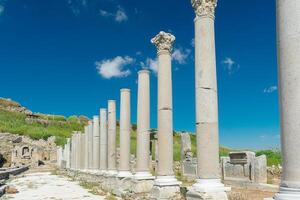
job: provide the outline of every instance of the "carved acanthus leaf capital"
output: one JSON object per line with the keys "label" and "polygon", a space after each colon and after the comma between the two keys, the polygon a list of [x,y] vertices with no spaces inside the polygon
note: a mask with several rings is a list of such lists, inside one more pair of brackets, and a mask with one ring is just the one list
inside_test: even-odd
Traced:
{"label": "carved acanthus leaf capital", "polygon": [[151,38],[151,43],[153,43],[157,48],[157,50],[158,54],[163,51],[169,51],[167,52],[171,53],[173,48],[173,44],[175,40],[175,36],[172,35],[172,34],[161,31],[152,39]]}
{"label": "carved acanthus leaf capital", "polygon": [[217,5],[217,0],[191,0],[191,2],[197,16],[201,17],[202,16],[206,16],[214,18],[215,14],[215,9]]}

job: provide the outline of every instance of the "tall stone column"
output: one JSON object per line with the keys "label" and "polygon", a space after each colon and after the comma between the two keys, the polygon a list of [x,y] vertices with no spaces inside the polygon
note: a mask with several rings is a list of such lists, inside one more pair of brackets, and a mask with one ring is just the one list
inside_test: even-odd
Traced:
{"label": "tall stone column", "polygon": [[100,171],[103,173],[107,172],[107,113],[106,109],[100,109]]}
{"label": "tall stone column", "polygon": [[84,134],[85,144],[85,148],[84,153],[85,151],[84,158],[84,170],[88,170],[88,164],[89,148],[89,132],[88,128],[89,130],[88,126],[85,126],[84,129]]}
{"label": "tall stone column", "polygon": [[90,121],[88,123],[88,167],[89,171],[91,169],[93,169],[93,123],[94,122]]}
{"label": "tall stone column", "polygon": [[152,179],[153,177],[150,172],[149,168],[150,148],[150,78],[148,70],[142,70],[138,72],[138,89],[137,112],[137,156],[136,171],[135,178],[140,179]]}
{"label": "tall stone column", "polygon": [[100,137],[99,120],[99,116],[94,116],[93,119],[93,160],[93,170],[99,170],[99,166],[100,150]]}
{"label": "tall stone column", "polygon": [[120,108],[120,156],[119,171],[118,176],[121,177],[128,177],[132,175],[130,169],[130,145],[131,125],[131,116],[130,109],[131,111],[130,102],[130,90],[128,89],[121,89]]}
{"label": "tall stone column", "polygon": [[75,151],[76,155],[76,162],[75,167],[76,165],[76,170],[79,170],[80,168],[80,145],[79,132],[76,132],[75,136],[75,140],[76,152]]}
{"label": "tall stone column", "polygon": [[69,169],[70,169],[71,165],[71,153],[70,149],[71,151],[71,145],[70,147],[71,143],[71,139],[69,138],[67,138],[66,149],[66,168]]}
{"label": "tall stone column", "polygon": [[275,195],[275,200],[296,200],[300,199],[300,150],[300,125],[299,121],[300,117],[300,55],[299,57],[300,49],[300,0],[277,0],[277,44],[279,85],[280,103],[281,137],[281,147],[283,159],[283,173],[281,179],[281,184],[279,193]]}
{"label": "tall stone column", "polygon": [[75,169],[75,136],[73,131],[71,138],[71,161],[70,165],[71,164],[70,168],[73,170]]}
{"label": "tall stone column", "polygon": [[163,32],[162,31],[150,41],[157,47],[158,63],[158,150],[159,148],[158,160],[157,177],[155,181],[154,186],[151,193],[152,197],[156,199],[160,199],[168,195],[167,199],[168,198],[173,198],[174,195],[179,192],[179,188],[180,182],[178,182],[174,175],[173,168],[173,117],[172,94],[172,77],[171,58],[172,46],[175,40],[175,38],[172,34]]}
{"label": "tall stone column", "polygon": [[109,100],[108,103],[108,172],[113,175],[117,173],[116,166],[116,130],[117,132],[116,125],[116,102],[113,100]]}
{"label": "tall stone column", "polygon": [[218,127],[218,108],[217,85],[216,65],[215,44],[214,22],[215,18],[215,9],[217,5],[217,0],[192,0],[192,5],[195,11],[196,16],[194,21],[195,25],[195,79],[196,101],[196,122],[197,144],[198,177],[197,181],[189,191],[187,199],[209,199],[218,200],[227,199],[227,195],[225,191],[228,190],[221,182],[219,176],[219,150]]}
{"label": "tall stone column", "polygon": [[80,151],[81,149],[80,154],[80,169],[83,170],[85,169],[85,135],[84,133],[80,133]]}

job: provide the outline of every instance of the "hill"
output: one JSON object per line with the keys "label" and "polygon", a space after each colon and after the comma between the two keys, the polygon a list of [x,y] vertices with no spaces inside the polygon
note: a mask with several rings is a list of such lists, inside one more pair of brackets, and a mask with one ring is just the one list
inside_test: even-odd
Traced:
{"label": "hill", "polygon": [[75,116],[71,116],[67,118],[63,116],[59,115],[50,115],[38,113],[34,113],[28,109],[22,106],[18,103],[9,99],[0,98],[0,132],[7,133],[17,134],[22,135],[26,135],[35,140],[42,139],[46,140],[48,138],[52,136],[56,136],[56,145],[64,145],[66,138],[70,137],[71,133],[74,131],[82,131],[85,124],[87,123],[88,119],[83,116],[79,117]]}

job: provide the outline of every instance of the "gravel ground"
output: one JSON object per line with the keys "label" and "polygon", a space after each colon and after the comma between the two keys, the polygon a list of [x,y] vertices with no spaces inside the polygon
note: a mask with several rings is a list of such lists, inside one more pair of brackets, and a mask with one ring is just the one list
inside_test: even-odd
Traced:
{"label": "gravel ground", "polygon": [[80,186],[79,183],[71,181],[70,179],[51,174],[50,172],[44,172],[42,173],[37,173],[27,174],[23,177],[16,178],[9,182],[8,185],[14,187],[19,191],[15,194],[7,194],[0,198],[2,200],[14,199],[17,200],[77,200],[104,200],[106,197],[94,195],[90,193],[85,189]]}

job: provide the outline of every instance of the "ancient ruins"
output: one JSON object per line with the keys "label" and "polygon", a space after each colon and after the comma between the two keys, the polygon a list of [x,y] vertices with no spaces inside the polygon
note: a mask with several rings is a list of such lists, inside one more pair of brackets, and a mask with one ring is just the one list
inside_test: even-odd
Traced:
{"label": "ancient ruins", "polygon": [[[130,89],[121,89],[120,118],[120,160],[116,159],[116,101],[108,100],[108,113],[105,109],[100,109],[100,119],[96,115],[86,128],[84,133],[74,133],[64,148],[58,150],[58,164],[60,168],[65,168],[69,175],[79,174],[87,179],[95,179],[100,182],[103,189],[123,198],[134,197],[133,199],[180,199],[180,188],[181,182],[175,178],[173,170],[173,159],[172,78],[171,51],[176,38],[172,34],[161,31],[150,41],[157,47],[158,63],[158,118],[157,136],[158,162],[154,174],[150,159],[149,94],[149,71],[141,70],[138,74],[137,154],[136,165],[131,167],[130,142]],[[187,200],[205,199],[226,200],[230,188],[225,186],[221,181],[243,181],[251,183],[266,183],[266,156],[255,157],[253,152],[233,152],[227,157],[222,157],[219,161],[218,122],[218,98],[214,31],[215,9],[217,5],[217,0],[191,0],[196,15],[195,20],[195,74],[197,154],[197,158],[193,158],[190,146],[190,140],[183,132],[182,137],[181,163],[183,174],[196,179],[196,183],[188,189],[186,196]],[[300,162],[299,156],[300,148],[298,144],[300,127],[296,120],[300,117],[300,93],[295,93],[296,88],[300,87],[300,58],[297,53],[300,52],[300,0],[277,0],[278,45],[281,115],[283,163],[283,174],[280,191],[275,197],[276,200],[293,200],[300,199],[300,172],[299,168]]]}
{"label": "ancient ruins", "polygon": [[[172,84],[172,54],[175,36],[162,30],[150,40],[157,52],[158,68],[157,113],[157,135],[150,130],[150,72],[144,68],[138,72],[137,109],[137,123],[136,158],[131,153],[131,90],[127,88],[120,89],[120,101],[119,105],[115,100],[107,100],[107,107],[99,109],[99,114],[94,116],[85,127],[83,132],[74,132],[63,147],[57,147],[49,140],[45,146],[49,147],[41,149],[39,145],[26,143],[16,144],[11,155],[12,166],[37,166],[45,162],[57,161],[57,167],[62,174],[92,183],[98,183],[102,190],[123,199],[150,199],[154,200],[171,199],[177,200],[184,199],[183,192],[186,200],[227,200],[232,188],[225,185],[251,185],[256,188],[267,184],[267,160],[265,155],[256,156],[254,152],[246,151],[230,152],[228,157],[219,156],[219,135],[218,96],[214,23],[217,0],[190,0],[195,13],[194,25],[195,29],[195,123],[197,142],[197,156],[192,153],[190,134],[185,132],[181,133],[181,154],[180,169],[182,176],[195,183],[182,192],[182,182],[175,177],[173,154],[173,107]],[[271,199],[280,200],[300,200],[300,122],[300,90],[300,0],[277,0],[277,38],[280,100],[281,140],[283,159],[283,173],[279,192]],[[151,154],[153,146],[155,146],[155,161]],[[117,120],[118,113],[120,121],[118,131]]]}

